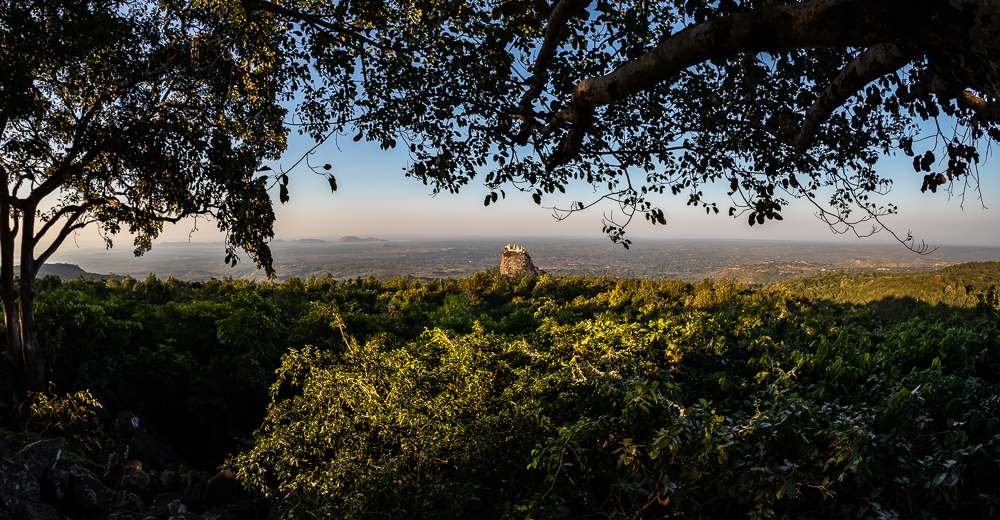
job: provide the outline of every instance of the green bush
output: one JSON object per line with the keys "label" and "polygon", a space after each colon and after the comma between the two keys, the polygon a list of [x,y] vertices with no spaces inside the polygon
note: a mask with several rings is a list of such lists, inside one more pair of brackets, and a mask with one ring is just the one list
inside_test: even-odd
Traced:
{"label": "green bush", "polygon": [[197,465],[211,467],[227,459],[256,490],[282,499],[286,516],[427,518],[686,517],[861,517],[954,518],[996,516],[997,451],[1000,371],[995,266],[984,264],[909,276],[828,274],[767,289],[751,289],[731,281],[692,284],[599,278],[506,277],[490,271],[468,280],[334,280],[330,277],[262,284],[228,279],[187,283],[172,279],[46,281],[38,303],[40,335],[51,363],[54,390],[93,397],[95,417],[129,409]]}
{"label": "green bush", "polygon": [[[262,493],[281,498],[287,518],[309,515],[343,518],[553,518],[564,517],[659,518],[669,517],[948,518],[991,516],[998,505],[993,482],[1000,480],[998,362],[996,321],[984,315],[884,322],[875,313],[798,299],[784,290],[755,291],[727,282],[699,284],[688,297],[690,307],[642,324],[623,314],[606,312],[591,319],[561,320],[546,316],[530,339],[492,334],[479,327],[464,335],[432,330],[407,343],[388,344],[376,338],[338,353],[308,347],[287,353],[272,393],[273,402],[252,449],[230,460],[245,481]],[[539,305],[565,309],[551,298],[607,296],[609,308],[626,309],[636,297],[607,284],[591,296],[547,282],[532,293]],[[277,392],[290,385],[299,391],[293,395]]]}
{"label": "green bush", "polygon": [[309,347],[288,352],[272,392],[286,383],[301,387],[303,394],[277,402],[269,409],[265,426],[253,449],[231,461],[250,485],[282,495],[288,517],[367,518],[374,511],[398,518],[448,518],[475,516],[491,505],[482,503],[482,493],[504,486],[506,467],[492,465],[503,462],[508,454],[522,452],[531,427],[508,407],[519,400],[509,382],[517,378],[520,343],[509,344],[480,330],[473,335],[453,337],[442,331],[428,332],[405,347],[392,350],[376,339],[363,344],[353,343],[341,355]]}

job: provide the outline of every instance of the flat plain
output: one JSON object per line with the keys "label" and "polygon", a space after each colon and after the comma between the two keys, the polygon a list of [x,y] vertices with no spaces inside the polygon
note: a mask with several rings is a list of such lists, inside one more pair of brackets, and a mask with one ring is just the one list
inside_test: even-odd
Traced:
{"label": "flat plain", "polygon": [[[419,280],[450,277],[461,278],[498,266],[504,246],[510,242],[526,247],[536,266],[555,276],[605,276],[654,279],[673,279],[695,282],[708,278],[735,278],[746,283],[768,283],[829,271],[873,272],[919,272],[964,262],[1000,260],[1000,248],[960,246],[944,246],[926,255],[918,255],[895,243],[860,242],[849,246],[818,242],[713,241],[636,239],[629,250],[600,238],[527,238],[503,237],[394,238],[376,242],[344,243],[334,237],[272,242],[274,265],[278,281],[292,277],[329,276],[340,279],[374,276],[382,280],[404,275]],[[267,277],[245,258],[234,268],[223,263],[224,251],[221,243],[197,242],[158,243],[145,255],[136,259],[129,249],[68,249],[59,253],[51,261],[76,264],[91,273],[126,275],[141,279],[153,272],[157,277],[196,280],[227,277],[263,281]]]}

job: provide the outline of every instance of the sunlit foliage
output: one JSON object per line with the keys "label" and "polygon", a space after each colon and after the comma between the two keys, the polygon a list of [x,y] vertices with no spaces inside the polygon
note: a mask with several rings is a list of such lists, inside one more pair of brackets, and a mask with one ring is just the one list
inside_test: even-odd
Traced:
{"label": "sunlit foliage", "polygon": [[[38,282],[41,340],[53,361],[53,392],[77,396],[67,401],[39,399],[34,430],[93,428],[121,409],[134,410],[149,430],[175,444],[186,458],[204,467],[226,462],[254,490],[280,499],[285,516],[432,518],[662,517],[677,513],[703,517],[974,517],[995,515],[1000,395],[997,265],[985,262],[912,275],[838,275],[835,294],[816,293],[830,287],[829,275],[753,289],[732,281],[690,283],[602,278],[506,277],[490,271],[462,280],[291,279],[268,285],[230,279],[193,282],[159,279],[104,281],[42,279]],[[969,299],[941,305],[942,287],[961,281]],[[874,302],[867,281],[891,282]]]}
{"label": "sunlit foliage", "polygon": [[[284,514],[361,518],[376,514],[397,518],[549,518],[586,516],[628,518],[662,517],[680,513],[709,518],[792,516],[825,517],[947,517],[991,514],[999,504],[990,483],[997,478],[998,376],[996,306],[982,302],[970,310],[916,305],[907,314],[883,321],[871,310],[794,296],[784,289],[750,290],[731,281],[687,286],[675,298],[643,296],[642,287],[608,280],[603,289],[582,295],[576,285],[601,281],[540,279],[534,286],[527,308],[533,308],[537,327],[517,334],[491,332],[496,321],[483,314],[467,333],[432,328],[406,342],[375,334],[360,342],[343,333],[341,349],[297,348],[286,354],[271,393],[273,402],[252,449],[230,460],[250,486],[283,500]],[[595,299],[601,311],[581,316]],[[459,306],[460,299],[448,298],[442,305]]]}

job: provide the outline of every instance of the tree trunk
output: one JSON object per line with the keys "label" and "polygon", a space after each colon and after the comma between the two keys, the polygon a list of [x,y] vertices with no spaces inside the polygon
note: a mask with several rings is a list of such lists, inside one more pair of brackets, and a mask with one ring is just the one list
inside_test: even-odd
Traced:
{"label": "tree trunk", "polygon": [[[8,253],[8,241],[0,240],[3,244],[3,264],[0,270],[0,297],[2,301],[5,318],[5,339],[7,352],[11,362],[10,369],[10,375],[13,392],[13,399],[16,404],[24,399],[29,388],[24,367],[24,360],[22,347],[20,322],[13,280],[14,266],[12,260],[12,251]],[[11,239],[9,248],[13,250],[13,244]]]}
{"label": "tree trunk", "polygon": [[24,210],[21,225],[20,285],[19,290],[20,345],[23,363],[24,376],[28,391],[35,392],[44,392],[47,388],[47,378],[45,372],[45,358],[38,341],[37,326],[35,320],[34,306],[36,297],[35,288],[35,280],[38,270],[38,266],[34,256],[34,222],[35,206],[32,205]]}
{"label": "tree trunk", "polygon": [[[18,219],[19,215],[34,215],[34,208],[24,212],[14,209],[7,203],[0,202],[0,258],[0,298],[2,302],[5,321],[5,335],[7,352],[11,361],[11,380],[14,404],[25,400],[29,392],[42,392],[47,390],[47,379],[45,371],[45,357],[39,344],[34,309],[36,295],[34,282],[39,267],[33,257],[34,245],[32,240],[34,224],[33,219]],[[15,291],[14,276],[15,240],[18,235],[22,237],[20,248],[20,287]]]}
{"label": "tree trunk", "polygon": [[48,387],[45,369],[46,360],[39,344],[34,310],[35,298],[34,284],[36,272],[22,264],[21,269],[19,308],[20,328],[20,342],[23,364],[22,368],[27,392],[44,392]]}
{"label": "tree trunk", "polygon": [[14,283],[14,264],[15,232],[12,228],[12,209],[8,203],[0,201],[0,213],[3,217],[0,221],[0,298],[2,302],[5,319],[5,336],[7,353],[10,359],[10,376],[13,392],[13,402],[18,403],[23,401],[28,390],[28,384],[26,379],[21,345],[20,322]]}

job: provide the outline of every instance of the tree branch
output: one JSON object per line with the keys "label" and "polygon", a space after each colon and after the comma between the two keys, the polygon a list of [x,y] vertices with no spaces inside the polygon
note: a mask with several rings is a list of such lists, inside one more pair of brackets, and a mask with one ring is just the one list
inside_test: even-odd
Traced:
{"label": "tree branch", "polygon": [[841,106],[852,96],[870,82],[898,69],[910,62],[911,56],[898,48],[894,43],[874,45],[859,55],[843,69],[806,112],[804,120],[796,135],[786,135],[790,144],[801,150],[808,149],[811,145],[819,126],[826,121],[835,110]]}
{"label": "tree branch", "polygon": [[92,162],[103,151],[101,146],[91,147],[77,163],[72,163],[80,153],[78,145],[82,140],[91,120],[93,120],[103,103],[99,102],[91,107],[78,124],[78,129],[74,136],[73,145],[68,156],[52,175],[32,190],[23,201],[23,205],[36,207],[42,199],[59,189],[71,176],[80,171]]}
{"label": "tree branch", "polygon": [[36,246],[42,238],[55,224],[60,219],[67,214],[83,212],[87,209],[86,205],[69,205],[61,208],[46,222],[34,237],[31,237]]}
{"label": "tree branch", "polygon": [[963,90],[955,97],[957,104],[961,107],[974,111],[981,119],[996,123],[1000,123],[1000,103],[993,101],[987,101],[968,90]]}
{"label": "tree branch", "polygon": [[531,103],[541,95],[549,78],[548,68],[561,40],[561,34],[566,23],[574,12],[589,5],[592,0],[558,0],[550,15],[546,29],[543,43],[536,58],[533,68],[533,74],[529,81],[532,87],[523,94],[519,104],[522,110],[523,121],[522,128],[515,141],[518,145],[526,145],[533,126],[534,120]]}
{"label": "tree branch", "polygon": [[899,97],[901,101],[910,102],[922,97],[932,95],[938,96],[939,100],[949,100],[954,99],[960,108],[970,110],[976,113],[980,119],[994,123],[1000,123],[1000,102],[987,100],[964,88],[964,85],[954,83],[954,78],[942,78],[936,71],[931,70],[906,92],[902,93]]}
{"label": "tree branch", "polygon": [[377,42],[347,27],[326,21],[322,17],[300,11],[296,9],[286,8],[266,0],[249,0],[241,2],[245,10],[250,11],[254,9],[284,16],[298,20],[302,22],[334,32],[348,34],[372,46],[384,49],[384,47]]}
{"label": "tree branch", "polygon": [[91,222],[76,222],[87,210],[82,207],[78,209],[68,218],[66,223],[53,241],[34,261],[34,272],[36,272],[61,245],[70,234],[77,229],[81,229]]}
{"label": "tree branch", "polygon": [[907,2],[902,1],[872,2],[865,0],[814,0],[805,2],[761,8],[691,26],[673,35],[645,54],[605,76],[583,79],[574,88],[570,105],[555,117],[574,124],[560,150],[553,154],[547,166],[551,169],[568,161],[577,153],[590,124],[596,106],[608,104],[654,87],[661,82],[690,67],[714,58],[726,57],[741,53],[776,52],[799,49],[858,47],[865,48],[883,43],[914,38],[921,25],[919,18],[934,3],[930,0]]}

